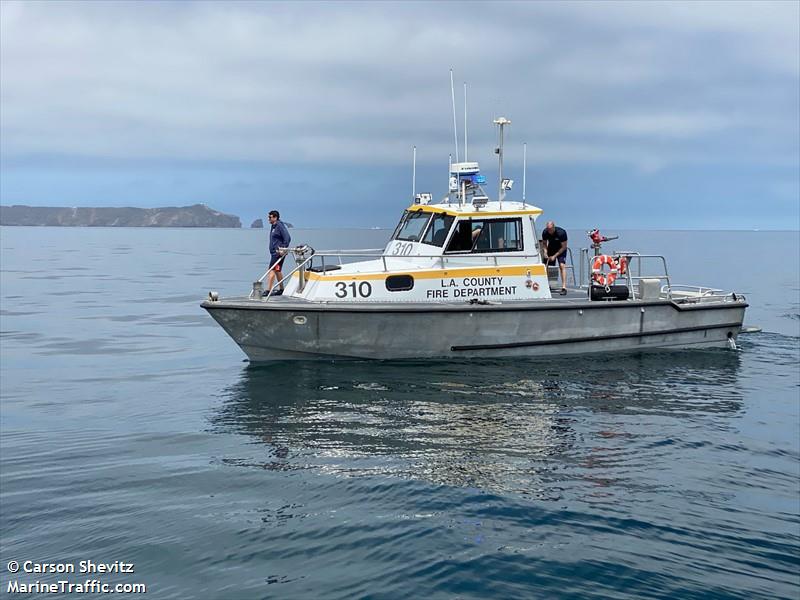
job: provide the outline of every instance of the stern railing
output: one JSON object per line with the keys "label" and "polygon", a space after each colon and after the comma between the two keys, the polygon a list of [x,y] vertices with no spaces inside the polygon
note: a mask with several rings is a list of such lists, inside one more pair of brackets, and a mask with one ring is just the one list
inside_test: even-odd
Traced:
{"label": "stern railing", "polygon": [[[669,299],[673,287],[668,270],[666,259],[663,255],[647,254],[631,251],[615,251],[607,253],[616,258],[625,257],[627,262],[626,273],[620,277],[624,278],[631,298],[636,300],[638,289],[638,282],[644,279],[657,279],[667,282],[662,287],[662,293],[666,293]],[[587,287],[591,285],[592,264],[596,258],[595,254],[590,254],[590,248],[580,248],[580,277],[581,287]],[[647,267],[653,269],[651,265],[655,262],[660,263],[660,268],[656,268],[651,272],[643,274],[643,258],[648,260]]]}

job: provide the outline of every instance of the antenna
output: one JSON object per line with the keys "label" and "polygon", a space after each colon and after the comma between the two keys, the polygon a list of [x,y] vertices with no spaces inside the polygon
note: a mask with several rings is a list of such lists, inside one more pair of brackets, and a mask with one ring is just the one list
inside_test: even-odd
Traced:
{"label": "antenna", "polygon": [[[451,176],[452,168],[452,154],[448,154],[448,181]],[[451,198],[452,194],[450,192],[450,187],[448,182],[448,204],[452,203],[451,202]]]}
{"label": "antenna", "polygon": [[523,143],[523,184],[522,199],[524,204],[526,197],[526,180],[527,158],[527,143]]}
{"label": "antenna", "polygon": [[467,162],[468,160],[467,156],[468,156],[467,131],[467,84],[468,83],[464,82],[464,161]]}
{"label": "antenna", "polygon": [[456,156],[456,163],[461,162],[459,161],[458,144],[457,127],[456,116],[456,112],[454,90],[453,75],[453,71],[454,70],[450,69],[451,96],[452,102],[452,106],[454,129],[455,152]]}
{"label": "antenna", "polygon": [[416,146],[413,146],[412,172],[412,199],[416,199],[416,191],[415,193],[416,187]]}

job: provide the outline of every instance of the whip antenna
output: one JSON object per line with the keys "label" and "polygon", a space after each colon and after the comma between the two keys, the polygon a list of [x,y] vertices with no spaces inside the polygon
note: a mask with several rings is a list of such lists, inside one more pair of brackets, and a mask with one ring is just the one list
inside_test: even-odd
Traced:
{"label": "whip antenna", "polygon": [[456,156],[456,163],[460,162],[459,159],[458,145],[457,126],[456,114],[455,99],[454,90],[453,75],[453,71],[454,70],[450,69],[451,96],[452,102],[452,106],[454,129],[455,152]]}
{"label": "whip antenna", "polygon": [[464,82],[464,161],[467,162],[468,151],[467,132],[467,84],[468,83]]}
{"label": "whip antenna", "polygon": [[415,193],[416,185],[416,146],[413,146],[412,172],[412,199],[416,199],[416,191]]}

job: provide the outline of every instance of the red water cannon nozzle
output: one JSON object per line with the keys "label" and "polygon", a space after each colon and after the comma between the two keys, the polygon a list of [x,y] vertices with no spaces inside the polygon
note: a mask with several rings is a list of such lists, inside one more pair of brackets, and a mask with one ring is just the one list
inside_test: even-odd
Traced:
{"label": "red water cannon nozzle", "polygon": [[602,243],[609,241],[618,239],[619,236],[605,236],[600,233],[599,229],[596,228],[587,232],[588,236],[592,242],[592,246],[595,251],[595,255],[599,255],[600,253]]}
{"label": "red water cannon nozzle", "polygon": [[603,242],[609,241],[608,237],[601,235],[600,230],[596,228],[587,232],[589,237],[594,244],[599,244]]}

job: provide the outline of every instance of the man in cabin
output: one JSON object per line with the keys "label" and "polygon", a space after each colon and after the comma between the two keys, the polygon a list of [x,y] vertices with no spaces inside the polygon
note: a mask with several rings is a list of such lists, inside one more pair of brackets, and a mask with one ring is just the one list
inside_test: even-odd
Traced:
{"label": "man in cabin", "polygon": [[[291,237],[286,226],[280,220],[280,213],[276,210],[271,210],[268,215],[268,220],[271,226],[269,238],[270,265],[271,269],[268,274],[267,293],[271,291],[276,280],[280,281],[283,277],[281,271],[282,265],[285,260],[285,253],[282,254],[278,249],[282,247],[285,248],[289,246],[291,241]],[[284,288],[282,281],[279,290],[275,291],[272,295],[282,295]]]}
{"label": "man in cabin", "polygon": [[541,245],[543,260],[546,265],[553,265],[558,264],[560,272],[562,287],[560,291],[561,295],[567,295],[566,284],[566,265],[567,239],[568,241],[567,233],[563,228],[557,227],[553,221],[548,221],[542,234]]}

